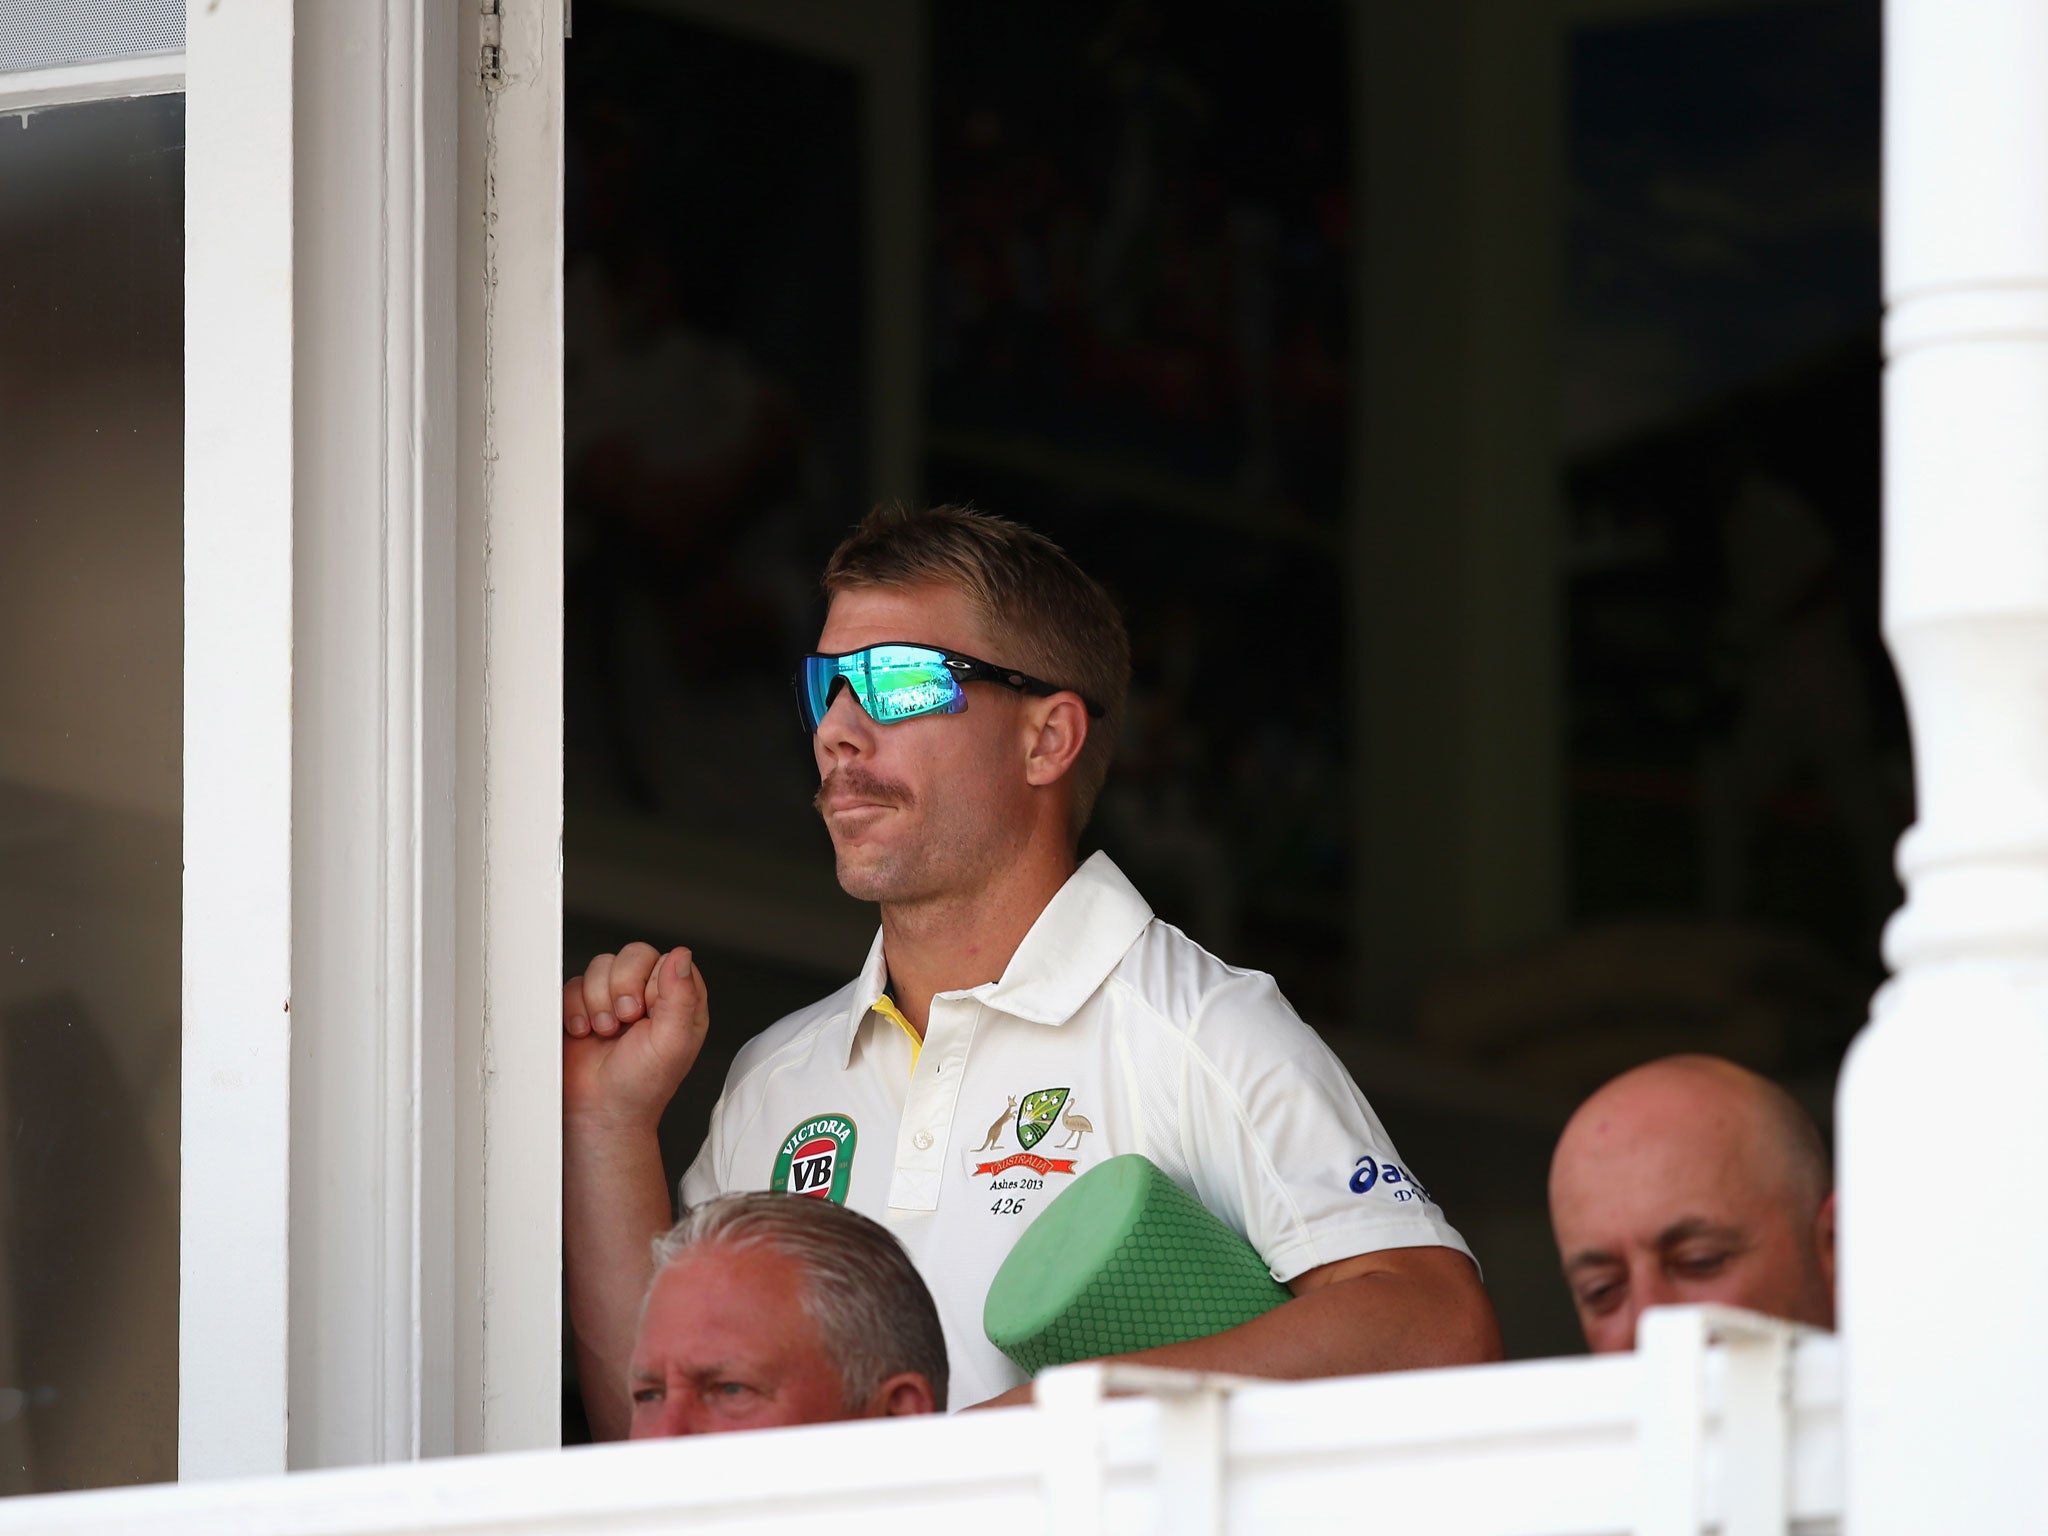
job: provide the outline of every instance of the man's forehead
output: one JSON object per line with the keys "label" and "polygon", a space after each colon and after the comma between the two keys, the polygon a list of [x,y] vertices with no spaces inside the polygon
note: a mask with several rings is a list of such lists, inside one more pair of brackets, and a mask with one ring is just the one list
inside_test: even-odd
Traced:
{"label": "man's forehead", "polygon": [[641,1323],[638,1358],[715,1358],[781,1343],[806,1325],[799,1297],[800,1280],[791,1262],[772,1250],[753,1246],[732,1248],[716,1244],[682,1256],[665,1267],[654,1282]]}
{"label": "man's forehead", "polygon": [[676,1378],[703,1380],[733,1374],[757,1376],[771,1371],[793,1354],[800,1354],[808,1341],[801,1321],[776,1304],[757,1309],[734,1308],[728,1298],[704,1297],[705,1305],[683,1303],[650,1318],[638,1337],[629,1368],[633,1379],[654,1381]]}
{"label": "man's forehead", "polygon": [[991,642],[974,604],[958,589],[935,582],[906,587],[860,587],[833,596],[821,635],[819,650],[828,653],[838,653],[888,641],[920,643],[976,653],[976,647],[986,648]]}
{"label": "man's forehead", "polygon": [[1590,1159],[1566,1171],[1566,1178],[1553,1183],[1553,1216],[1559,1248],[1567,1257],[1582,1252],[1656,1251],[1705,1232],[1754,1236],[1790,1212],[1781,1187],[1766,1164],[1753,1156],[1697,1157],[1680,1156]]}
{"label": "man's forehead", "polygon": [[1745,1192],[1770,1182],[1765,1170],[1771,1154],[1742,1106],[1717,1095],[1698,1096],[1672,1090],[1672,1084],[1646,1083],[1629,1092],[1602,1091],[1580,1108],[1568,1125],[1553,1160],[1550,1183],[1553,1205],[1653,1207],[1668,1218],[1678,1204],[1712,1207],[1743,1200]]}
{"label": "man's forehead", "polygon": [[1749,1149],[1770,1129],[1761,1107],[1762,1079],[1718,1058],[1678,1057],[1649,1063],[1609,1082],[1593,1094],[1571,1118],[1560,1150],[1575,1145],[1590,1155],[1669,1156],[1731,1156]]}
{"label": "man's forehead", "polygon": [[1722,1136],[1716,1128],[1674,1123],[1659,1133],[1608,1137],[1597,1134],[1599,1127],[1579,1127],[1561,1148],[1550,1178],[1553,1213],[1563,1237],[1568,1230],[1600,1234],[1600,1241],[1644,1242],[1684,1218],[1731,1224],[1779,1198],[1781,1181],[1767,1153],[1746,1138]]}

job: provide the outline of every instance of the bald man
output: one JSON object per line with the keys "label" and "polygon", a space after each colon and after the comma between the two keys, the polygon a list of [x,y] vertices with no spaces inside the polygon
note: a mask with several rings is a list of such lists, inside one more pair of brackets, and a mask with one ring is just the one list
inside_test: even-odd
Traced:
{"label": "bald man", "polygon": [[1564,1270],[1588,1345],[1595,1354],[1631,1350],[1640,1312],[1656,1304],[1723,1303],[1828,1329],[1834,1326],[1835,1202],[1826,1146],[1810,1117],[1781,1087],[1732,1063],[1708,1056],[1676,1056],[1633,1069],[1596,1091],[1569,1120],[1554,1154],[1549,1181],[1550,1215]]}

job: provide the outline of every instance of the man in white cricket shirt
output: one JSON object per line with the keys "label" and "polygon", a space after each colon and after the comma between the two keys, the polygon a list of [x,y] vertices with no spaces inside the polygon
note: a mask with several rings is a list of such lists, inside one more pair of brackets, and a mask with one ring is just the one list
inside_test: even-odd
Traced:
{"label": "man in white cricket shirt", "polygon": [[[1497,1359],[1498,1327],[1468,1250],[1402,1159],[1350,1077],[1264,974],[1231,968],[1161,921],[1104,854],[1077,865],[1076,842],[1104,778],[1129,676],[1129,643],[1109,597],[1049,540],[1008,521],[962,508],[874,511],[833,555],[823,582],[831,601],[817,652],[800,663],[797,698],[821,776],[817,798],[846,891],[880,906],[881,928],[861,974],[837,993],[776,1023],[739,1051],[702,1150],[681,1182],[684,1204],[753,1188],[841,1202],[887,1225],[912,1256],[937,1300],[952,1363],[954,1404],[1025,1400],[1030,1387],[981,1333],[981,1309],[993,1274],[1025,1226],[1077,1175],[1110,1155],[1142,1152],[1254,1245],[1295,1299],[1225,1334],[1144,1352],[1147,1364],[1279,1377],[1323,1376]],[[596,959],[564,988],[565,1238],[571,1316],[592,1427],[600,1439],[624,1435],[630,1419],[623,1383],[654,1238],[672,1219],[655,1127],[709,1029],[708,991],[688,952],[635,944]]]}

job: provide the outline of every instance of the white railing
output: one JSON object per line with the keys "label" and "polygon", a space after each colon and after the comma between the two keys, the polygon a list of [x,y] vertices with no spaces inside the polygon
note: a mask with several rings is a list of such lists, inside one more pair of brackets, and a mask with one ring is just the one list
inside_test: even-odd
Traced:
{"label": "white railing", "polygon": [[1279,1385],[1088,1364],[1046,1374],[1037,1406],[939,1418],[814,1427],[661,1443],[465,1458],[349,1470],[16,1499],[0,1505],[0,1533],[262,1533],[266,1536],[455,1536],[459,1533],[820,1532],[1044,1532],[1047,1536],[1294,1531],[1300,1535],[1354,1525],[1377,1536],[1694,1536],[1708,1528],[1732,1536],[1838,1531],[1842,1488],[1838,1352],[1833,1338],[1720,1308],[1648,1313],[1638,1353]]}
{"label": "white railing", "polygon": [[2048,0],[1885,0],[1883,626],[1911,723],[1916,817],[1896,856],[1908,899],[1886,930],[1885,954],[1894,971],[1842,1070],[1836,1119],[1841,1232],[1839,1317],[1849,1380],[1847,1518],[1859,1536],[2048,1530],[2041,1454],[2048,1431],[2048,1225],[2035,1218],[2048,1151],[2048,805],[2048,233]]}

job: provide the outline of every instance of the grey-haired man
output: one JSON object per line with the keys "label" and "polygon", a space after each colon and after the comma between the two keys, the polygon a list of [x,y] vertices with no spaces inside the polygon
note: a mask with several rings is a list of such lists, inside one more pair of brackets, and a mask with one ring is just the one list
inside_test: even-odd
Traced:
{"label": "grey-haired man", "polygon": [[873,1417],[934,1413],[945,1407],[948,1369],[942,1330],[932,1298],[899,1243],[879,1224],[829,1201],[773,1193],[724,1196],[692,1209],[655,1244],[656,1272],[641,1314],[629,1375],[632,1438],[653,1438]]}

